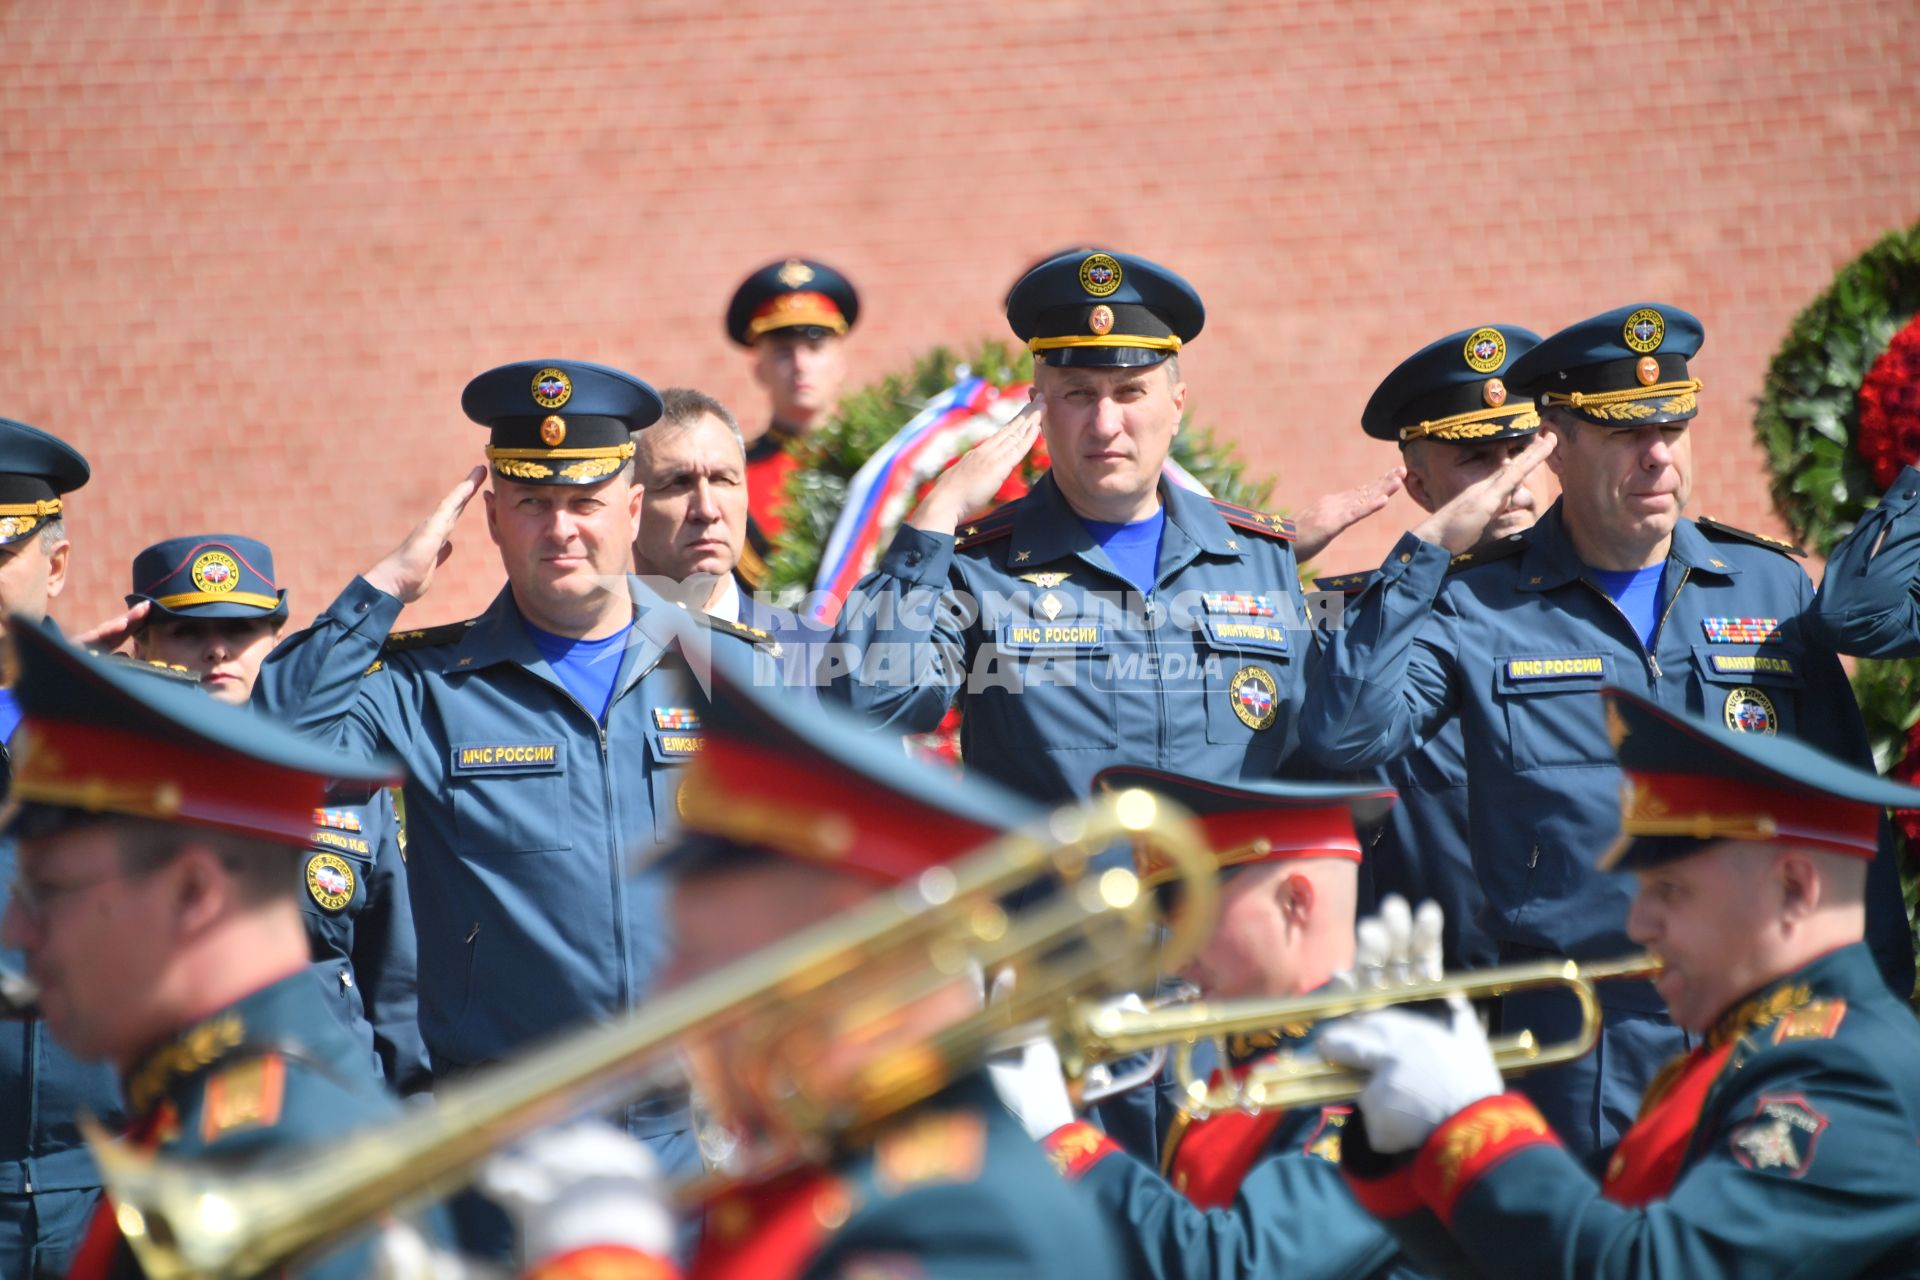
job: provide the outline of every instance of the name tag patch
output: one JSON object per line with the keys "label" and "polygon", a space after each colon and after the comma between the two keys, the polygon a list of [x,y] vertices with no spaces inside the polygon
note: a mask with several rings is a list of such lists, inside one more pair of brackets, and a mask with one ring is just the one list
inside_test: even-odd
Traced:
{"label": "name tag patch", "polygon": [[1547,679],[1586,678],[1600,679],[1606,675],[1606,658],[1600,655],[1577,655],[1560,657],[1512,658],[1506,661],[1506,674],[1509,681],[1523,681]]}
{"label": "name tag patch", "polygon": [[1000,634],[1001,647],[1014,651],[1041,649],[1091,650],[1103,646],[1105,638],[1105,627],[1097,624],[1073,623],[1054,624],[1008,623],[1002,626]]}
{"label": "name tag patch", "polygon": [[310,844],[318,847],[338,849],[364,856],[371,856],[372,851],[369,841],[363,836],[350,835],[327,829],[315,829],[310,834]]}
{"label": "name tag patch", "polygon": [[1208,613],[1202,617],[1202,630],[1216,647],[1257,649],[1284,654],[1290,647],[1286,628],[1252,618],[1242,618]]}
{"label": "name tag patch", "polygon": [[1758,644],[1779,640],[1779,619],[1770,617],[1741,618],[1709,617],[1701,620],[1706,640],[1711,643]]}
{"label": "name tag patch", "polygon": [[704,735],[699,732],[660,732],[654,740],[658,756],[664,760],[684,760],[696,755],[704,746]]}
{"label": "name tag patch", "polygon": [[1791,677],[1797,674],[1793,661],[1790,657],[1766,655],[1711,653],[1708,658],[1711,668],[1718,674],[1771,674]]}
{"label": "name tag patch", "polygon": [[453,772],[457,775],[497,772],[558,771],[562,766],[561,744],[557,742],[493,742],[483,743],[456,744],[452,749]]}

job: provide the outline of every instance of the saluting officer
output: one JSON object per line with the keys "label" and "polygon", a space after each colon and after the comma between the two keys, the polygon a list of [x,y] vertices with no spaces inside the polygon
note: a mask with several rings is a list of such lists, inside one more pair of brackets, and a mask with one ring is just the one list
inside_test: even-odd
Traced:
{"label": "saluting officer", "polygon": [[753,352],[753,378],[766,391],[770,404],[769,423],[746,438],[748,516],[746,543],[741,554],[740,573],[751,590],[765,582],[772,541],[784,526],[778,514],[785,480],[797,465],[796,442],[832,417],[837,410],[847,371],[843,341],[858,319],[860,301],[854,286],[842,273],[820,261],[794,257],[768,263],[741,282],[728,304],[725,322],[730,339]]}
{"label": "saluting officer", "polygon": [[1460,1004],[1448,1022],[1397,1009],[1356,1017],[1322,1034],[1322,1052],[1371,1073],[1347,1139],[1344,1167],[1361,1200],[1395,1227],[1417,1257],[1438,1269],[1536,1277],[1911,1276],[1920,1266],[1920,1029],[1906,1003],[1889,992],[1864,941],[1868,876],[1884,806],[1920,807],[1920,794],[1786,738],[1729,733],[1721,718],[1675,714],[1633,694],[1609,690],[1607,716],[1623,770],[1620,840],[1601,865],[1632,871],[1637,883],[1628,932],[1665,963],[1657,985],[1677,1024],[1701,1039],[1660,1074],[1635,1123],[1604,1161],[1584,1165],[1526,1097],[1504,1091],[1478,1023]]}
{"label": "saluting officer", "polygon": [[[77,1116],[88,1113],[111,1125],[120,1117],[119,1091],[111,1068],[78,1061],[50,1037],[40,1017],[0,1023],[0,1275],[21,1276],[63,1271],[98,1197],[99,1177],[76,1127]],[[64,496],[88,483],[90,468],[83,457],[63,441],[25,424],[0,418],[0,634],[14,625],[51,625],[48,607],[65,585],[71,551],[64,520]],[[21,715],[14,689],[0,683],[0,775],[12,772],[8,751]],[[13,840],[0,834],[0,904],[9,896],[14,870]],[[0,966],[16,971],[22,961],[17,951],[0,944]]]}
{"label": "saluting officer", "polygon": [[[1687,368],[1703,337],[1697,319],[1665,304],[1635,304],[1571,325],[1526,353],[1508,371],[1513,393],[1535,398],[1545,419],[1539,437],[1498,475],[1471,487],[1401,540],[1328,640],[1322,673],[1307,687],[1303,738],[1330,768],[1382,765],[1455,716],[1466,743],[1472,856],[1502,960],[1608,956],[1624,949],[1628,884],[1593,865],[1618,828],[1618,768],[1606,749],[1597,689],[1610,682],[1751,733],[1795,735],[1863,765],[1871,759],[1862,722],[1837,657],[1805,629],[1813,588],[1783,543],[1682,514],[1692,485],[1691,422],[1701,386]],[[1607,1016],[1600,1052],[1566,1066],[1528,1074],[1522,1085],[1576,1150],[1594,1151],[1619,1135],[1658,1065],[1686,1046],[1647,983],[1608,982],[1600,992]],[[1478,548],[1510,494],[1545,457],[1564,493],[1531,531]],[[1880,859],[1873,920],[1891,985],[1911,987],[1912,956],[1891,859]],[[1502,1020],[1556,1037],[1575,1012],[1553,993],[1524,993],[1502,1001]]]}
{"label": "saluting officer", "polygon": [[[1043,1045],[1014,1071],[994,1065],[995,1085],[1068,1178],[1089,1191],[1118,1236],[1131,1274],[1149,1277],[1295,1277],[1329,1279],[1396,1275],[1403,1271],[1396,1242],[1352,1198],[1338,1174],[1341,1134],[1352,1107],[1340,1105],[1257,1112],[1225,1108],[1198,1120],[1179,1114],[1162,1147],[1158,1173],[1090,1124],[1074,1122],[1056,1055]],[[1106,788],[1140,787],[1170,797],[1196,814],[1220,865],[1220,915],[1215,930],[1185,972],[1207,999],[1278,999],[1307,995],[1355,972],[1355,918],[1362,844],[1356,825],[1377,822],[1394,797],[1381,785],[1273,781],[1231,786],[1123,766],[1100,775]],[[1404,901],[1394,900],[1393,924],[1369,944],[1362,981],[1383,980],[1391,964],[1420,977],[1439,976],[1441,923],[1436,908],[1424,909],[1418,931]],[[1215,1086],[1286,1053],[1311,1052],[1312,1024],[1230,1039],[1226,1068],[1212,1077]],[[1171,868],[1143,858],[1136,864],[1143,883],[1170,893]]]}
{"label": "saluting officer", "polygon": [[[632,869],[633,856],[672,834],[679,776],[700,745],[701,718],[675,647],[694,616],[628,580],[642,494],[631,478],[632,434],[659,417],[660,397],[640,379],[600,365],[558,360],[507,365],[475,377],[463,394],[463,409],[491,431],[487,524],[509,580],[487,611],[472,621],[391,635],[399,609],[425,595],[456,519],[487,473],[477,467],[397,549],[349,586],[312,627],[282,644],[264,664],[257,699],[294,725],[362,750],[390,749],[409,766],[404,795],[419,962],[420,1026],[436,1079],[462,1072],[582,1020],[615,1015],[644,998],[669,955],[660,876]],[[652,1103],[629,1108],[630,1129],[659,1143],[670,1168],[694,1161],[684,1106]],[[741,637],[747,629],[702,615],[714,635]]]}
{"label": "saluting officer", "polygon": [[[675,933],[683,940],[675,975],[692,980],[921,877],[1041,812],[1032,803],[979,778],[954,778],[875,739],[843,712],[752,687],[727,665],[716,665],[707,743],[684,788],[686,841],[667,855]],[[1062,1181],[996,1097],[983,1072],[972,1069],[929,1097],[866,1131],[825,1135],[824,1154],[794,1167],[760,1167],[704,1205],[704,1235],[686,1273],[693,1277],[1067,1276],[1123,1276],[1107,1227],[1081,1192]],[[670,1276],[667,1193],[643,1162],[607,1150],[606,1134],[576,1128],[545,1136],[489,1172],[487,1187],[513,1203],[535,1280]],[[691,1046],[697,1081],[750,1153],[762,1137],[751,1118],[766,1116],[763,1054],[793,1031],[772,1012]],[[925,997],[884,1020],[859,1044],[836,1042],[829,1071],[856,1079],[881,1054],[910,1048],[978,1009],[978,995],[949,981],[933,981]]]}
{"label": "saluting officer", "polygon": [[[1362,414],[1362,427],[1370,437],[1398,442],[1404,462],[1408,495],[1427,513],[1439,510],[1471,485],[1486,480],[1525,448],[1539,427],[1539,415],[1531,399],[1511,393],[1504,379],[1511,364],[1541,341],[1536,333],[1514,325],[1482,325],[1443,337],[1403,361],[1378,385]],[[1412,902],[1432,900],[1444,909],[1446,968],[1457,969],[1494,964],[1498,949],[1477,917],[1484,899],[1477,883],[1469,849],[1466,760],[1459,719],[1445,721],[1414,749],[1388,762],[1384,773],[1400,799],[1374,834],[1365,869],[1375,895],[1398,894]],[[1535,496],[1524,482],[1513,490],[1486,530],[1490,539],[1530,529],[1537,517]],[[1371,580],[1371,572],[1319,578],[1316,588],[1356,596]]]}
{"label": "saluting officer", "polygon": [[[2,927],[7,945],[24,951],[52,1033],[81,1057],[117,1070],[130,1108],[132,1145],[165,1156],[205,1156],[239,1165],[395,1115],[399,1106],[368,1069],[365,1046],[336,1018],[310,972],[309,945],[294,890],[314,807],[324,804],[330,780],[380,784],[395,776],[391,761],[345,757],[140,666],[89,656],[35,627],[14,633],[23,721],[6,829],[19,842],[18,871]],[[101,1206],[68,1275],[82,1280],[139,1274],[109,1205]],[[371,1271],[366,1250],[349,1246],[301,1274],[360,1278]]]}
{"label": "saluting officer", "polygon": [[[827,660],[834,693],[898,733],[928,733],[954,702],[963,707],[962,754],[966,767],[1039,799],[1058,802],[1086,795],[1095,773],[1112,764],[1131,763],[1226,780],[1270,776],[1296,754],[1300,690],[1309,635],[1289,521],[1198,495],[1166,480],[1162,471],[1187,398],[1177,354],[1201,332],[1205,309],[1191,285],[1169,270],[1130,254],[1065,254],[1034,267],[1008,295],[1008,322],[1035,354],[1034,397],[1019,415],[944,473],[896,534],[875,572],[861,581],[840,617]],[[1028,495],[973,520],[1042,433],[1053,464]]]}
{"label": "saluting officer", "polygon": [[[402,854],[399,823],[390,793],[384,791],[366,803],[332,803],[313,810],[307,853],[299,870],[302,903],[316,974],[335,1001],[335,1011],[367,1049],[367,1061],[397,1093],[415,1093],[428,1085],[427,1060],[417,1027],[416,958],[411,902]],[[267,654],[277,641],[288,616],[286,590],[277,586],[271,548],[256,539],[226,534],[200,534],[161,541],[134,558],[127,614],[115,623],[90,633],[82,641],[110,649],[130,633],[134,657],[191,671],[210,696],[233,705],[247,705]]]}
{"label": "saluting officer", "polygon": [[1886,658],[1920,656],[1920,466],[1909,465],[1899,474],[1877,507],[1862,518],[1828,561],[1816,603],[1815,628],[1838,651],[1865,657]]}

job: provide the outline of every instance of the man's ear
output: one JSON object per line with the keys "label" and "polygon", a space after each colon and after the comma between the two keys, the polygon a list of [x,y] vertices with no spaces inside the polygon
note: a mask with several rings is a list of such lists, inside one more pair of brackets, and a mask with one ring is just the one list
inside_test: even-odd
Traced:
{"label": "man's ear", "polygon": [[1294,928],[1304,928],[1312,916],[1317,890],[1311,878],[1299,871],[1280,877],[1276,887],[1276,899],[1287,922]]}
{"label": "man's ear", "polygon": [[1554,446],[1545,458],[1546,464],[1556,477],[1564,476],[1567,455],[1574,446],[1574,441],[1581,428],[1576,422],[1557,420],[1543,422],[1543,429],[1550,430],[1556,438]]}
{"label": "man's ear", "polygon": [[1788,921],[1799,922],[1811,916],[1820,907],[1823,896],[1823,885],[1813,858],[1798,850],[1788,849],[1777,856],[1774,868],[1781,896],[1780,909]]}
{"label": "man's ear", "polygon": [[1430,513],[1438,509],[1422,471],[1411,464],[1410,460],[1402,458],[1405,465],[1405,474],[1404,483],[1407,494],[1423,510]]}
{"label": "man's ear", "polygon": [[500,535],[498,529],[496,506],[496,494],[494,490],[488,489],[482,493],[490,538],[496,546],[500,545]]}
{"label": "man's ear", "polygon": [[635,479],[630,479],[629,516],[629,543],[635,542],[638,536],[646,488]]}
{"label": "man's ear", "polygon": [[60,595],[67,579],[70,560],[71,541],[61,537],[48,552],[49,563],[46,592],[49,600]]}
{"label": "man's ear", "polygon": [[202,932],[221,917],[229,907],[235,889],[231,877],[215,853],[204,844],[189,841],[161,873],[171,876],[171,899],[179,932],[189,936]]}

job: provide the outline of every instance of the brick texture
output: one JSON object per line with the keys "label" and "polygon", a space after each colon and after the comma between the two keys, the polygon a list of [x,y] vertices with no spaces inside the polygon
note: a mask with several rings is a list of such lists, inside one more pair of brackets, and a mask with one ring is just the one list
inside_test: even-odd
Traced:
{"label": "brick texture", "polygon": [[[1784,327],[1838,265],[1920,210],[1920,48],[1909,3],[1612,1],[1149,4],[1138,1],[737,0],[726,5],[592,0],[515,3],[23,0],[0,9],[0,341],[5,413],[52,429],[86,451],[99,478],[71,504],[78,573],[57,613],[84,626],[116,606],[134,550],[160,536],[218,528],[269,539],[302,619],[403,534],[477,457],[483,439],[456,403],[468,375],[505,360],[571,355],[713,390],[753,417],[761,406],[718,317],[736,278],[765,258],[805,251],[845,268],[867,303],[851,356],[859,380],[934,344],[1005,332],[997,305],[1016,271],[1043,250],[1094,238],[1171,264],[1195,281],[1212,319],[1185,361],[1197,414],[1237,443],[1286,507],[1385,469],[1394,452],[1360,435],[1358,411],[1386,368],[1436,334],[1491,319],[1546,331],[1601,308],[1649,298],[1689,307],[1707,324],[1694,511],[1777,532],[1749,425],[1760,374]],[[501,580],[478,511],[469,512],[440,585],[411,615],[424,624],[478,611]],[[1325,557],[1329,570],[1372,565],[1413,510],[1403,499]]]}

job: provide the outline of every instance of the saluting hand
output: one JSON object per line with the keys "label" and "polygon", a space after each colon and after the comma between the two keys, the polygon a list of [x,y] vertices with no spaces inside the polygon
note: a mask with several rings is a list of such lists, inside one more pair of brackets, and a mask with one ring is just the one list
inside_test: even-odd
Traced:
{"label": "saluting hand", "polygon": [[1498,471],[1468,487],[1412,530],[1416,537],[1443,547],[1450,553],[1458,554],[1484,541],[1488,530],[1535,468],[1551,454],[1558,438],[1544,426],[1526,449],[1503,463]]}
{"label": "saluting hand", "polygon": [[1006,480],[1030,450],[1040,427],[1045,399],[1037,392],[1010,422],[982,441],[940,476],[906,523],[929,533],[953,534],[960,520],[988,505]]}
{"label": "saluting hand", "polygon": [[151,601],[141,600],[121,615],[70,638],[79,647],[105,653],[117,652],[144,624],[151,609]]}
{"label": "saluting hand", "polygon": [[405,603],[412,603],[426,594],[435,570],[448,559],[452,552],[451,533],[466,506],[479,490],[487,475],[487,467],[477,465],[441,501],[433,512],[413,529],[398,547],[363,576],[371,585]]}
{"label": "saluting hand", "polygon": [[1405,466],[1395,466],[1381,476],[1355,488],[1322,496],[1295,518],[1296,537],[1295,558],[1302,563],[1315,558],[1341,533],[1360,521],[1384,509],[1393,495],[1403,488],[1406,471]]}

